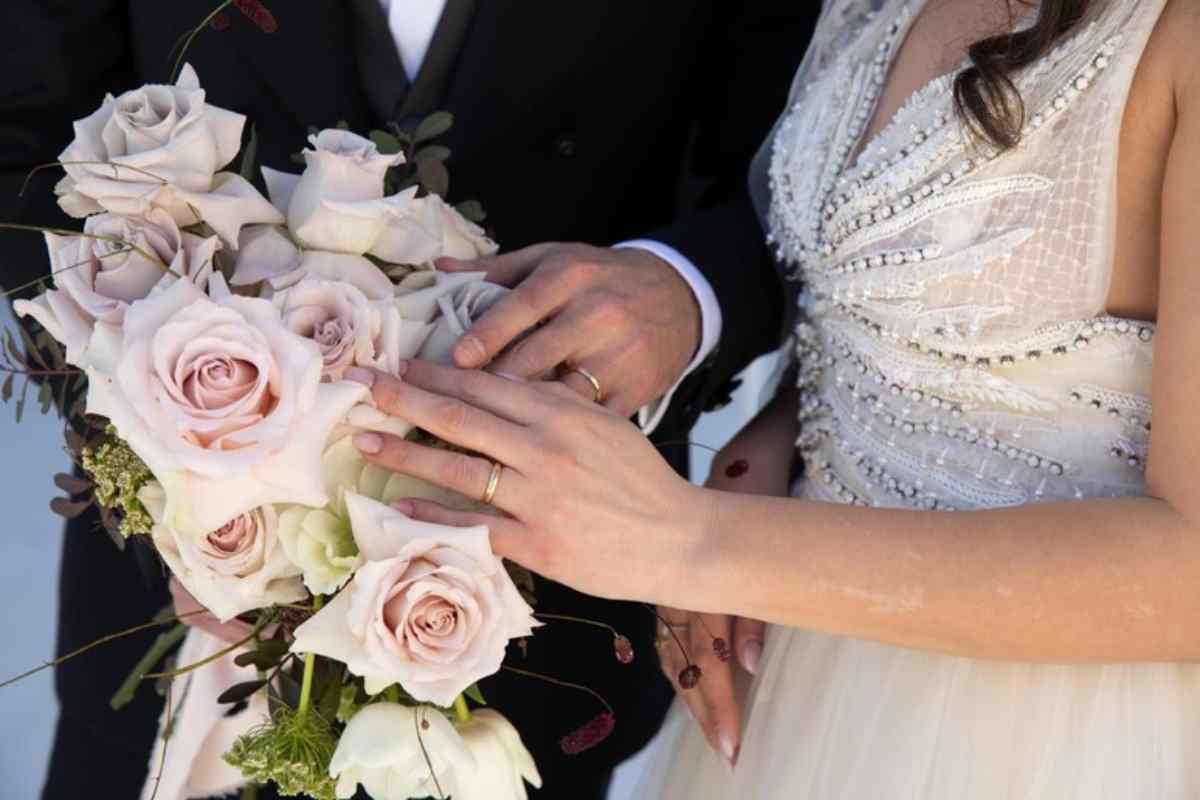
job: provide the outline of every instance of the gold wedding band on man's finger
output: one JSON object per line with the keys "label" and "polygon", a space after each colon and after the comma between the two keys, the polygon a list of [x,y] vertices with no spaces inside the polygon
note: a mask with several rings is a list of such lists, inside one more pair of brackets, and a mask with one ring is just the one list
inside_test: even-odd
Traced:
{"label": "gold wedding band on man's finger", "polygon": [[593,399],[596,404],[602,404],[604,396],[602,386],[599,380],[594,374],[583,367],[578,365],[568,364],[565,368],[565,375],[577,374],[586,380],[590,385],[593,391]]}
{"label": "gold wedding band on man's finger", "polygon": [[503,465],[499,462],[493,462],[488,481],[481,498],[481,502],[486,505],[492,505],[503,470]]}

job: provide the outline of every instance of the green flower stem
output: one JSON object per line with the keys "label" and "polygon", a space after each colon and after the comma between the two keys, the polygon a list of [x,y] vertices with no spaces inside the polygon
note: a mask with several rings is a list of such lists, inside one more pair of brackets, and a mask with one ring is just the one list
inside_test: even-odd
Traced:
{"label": "green flower stem", "polygon": [[[297,709],[297,717],[302,718],[307,712],[311,703],[312,687],[315,670],[315,653],[306,653],[305,658],[301,694]],[[319,595],[314,597],[313,607],[315,611],[319,611],[323,604],[323,598]]]}
{"label": "green flower stem", "polygon": [[465,695],[459,694],[455,699],[453,707],[456,715],[459,722],[464,724],[470,721],[471,715],[469,708],[466,701]]}

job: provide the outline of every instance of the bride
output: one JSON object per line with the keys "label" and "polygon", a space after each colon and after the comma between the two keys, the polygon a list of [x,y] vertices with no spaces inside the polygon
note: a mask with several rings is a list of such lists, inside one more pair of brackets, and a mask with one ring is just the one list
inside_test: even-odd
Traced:
{"label": "bride", "polygon": [[[661,604],[670,623],[661,651],[668,675],[691,686],[668,725],[662,758],[639,798],[1138,798],[1200,797],[1200,667],[1200,528],[1200,498],[1191,459],[1200,447],[1194,401],[1200,394],[1200,61],[1200,12],[1185,0],[1044,0],[1034,7],[986,0],[827,0],[816,38],[753,174],[769,238],[801,289],[790,386],[722,452],[707,490],[683,483],[632,425],[557,384],[526,384],[412,362],[397,377],[366,375],[381,407],[487,458],[376,438],[362,444],[382,464],[491,499],[508,517],[483,519],[420,501],[404,504],[414,517],[451,524],[490,523],[497,551],[545,575],[599,595]],[[739,711],[720,643],[732,629],[753,676]],[[724,615],[766,620],[765,651],[756,659],[753,627]]]}

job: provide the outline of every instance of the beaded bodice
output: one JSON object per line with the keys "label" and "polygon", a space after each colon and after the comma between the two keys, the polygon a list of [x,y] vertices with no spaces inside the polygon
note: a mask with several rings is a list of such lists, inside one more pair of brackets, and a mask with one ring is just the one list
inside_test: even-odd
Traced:
{"label": "beaded bodice", "polygon": [[854,157],[894,58],[924,0],[827,0],[814,43],[798,75],[789,106],[760,159],[770,190],[766,214],[770,241],[802,289],[796,334],[802,429],[798,445],[807,466],[803,492],[815,498],[859,504],[944,509],[1003,506],[1035,501],[1142,493],[1151,422],[1150,382],[1154,325],[1104,314],[1114,251],[1117,153],[1123,110],[1137,64],[1165,0],[1101,1],[1082,26],[1015,79],[1028,112],[1019,146],[1001,153],[968,137],[953,112],[952,76],[940,77],[911,97],[885,129]]}

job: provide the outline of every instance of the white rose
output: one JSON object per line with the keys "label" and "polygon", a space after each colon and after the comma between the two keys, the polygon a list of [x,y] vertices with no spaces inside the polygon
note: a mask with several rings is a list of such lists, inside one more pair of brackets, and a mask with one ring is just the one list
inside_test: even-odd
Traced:
{"label": "white rose", "polygon": [[449,706],[464,689],[499,669],[509,640],[530,635],[538,624],[500,561],[491,550],[487,527],[455,528],[414,521],[386,505],[353,493],[344,495],[355,540],[366,561],[343,591],[295,631],[292,652],[314,653],[346,663],[349,671],[364,678],[367,691],[375,695],[396,682],[416,700]]}
{"label": "white rose", "polygon": [[87,411],[107,417],[166,489],[164,524],[185,534],[206,534],[245,512],[272,503],[301,503],[320,507],[327,502],[319,459],[332,430],[367,391],[349,382],[321,383],[322,356],[315,344],[288,331],[270,301],[230,295],[218,272],[211,278],[212,299],[184,280],[129,306],[121,330],[97,326],[89,346]]}
{"label": "white rose", "polygon": [[286,214],[289,228],[300,244],[307,249],[362,255],[370,251],[393,215],[404,215],[417,191],[415,187],[390,197],[384,198],[384,177],[390,167],[404,162],[403,154],[381,155],[372,141],[345,130],[327,129],[309,137],[312,148],[303,152],[307,167],[300,177],[264,167],[263,174],[272,200],[278,209]]}
{"label": "white rose", "polygon": [[527,800],[524,780],[539,789],[542,783],[536,765],[511,724],[499,713],[489,709],[472,712],[470,721],[454,726],[438,712],[378,702],[358,712],[348,724],[331,761],[330,773],[337,781],[337,798],[353,798],[359,783],[374,800],[407,800],[432,796],[440,791],[456,800]]}
{"label": "white rose", "polygon": [[448,293],[438,297],[437,302],[440,313],[436,319],[434,328],[417,356],[421,359],[449,365],[453,363],[452,354],[453,347],[470,326],[510,290],[504,287],[481,280],[475,280],[461,284]]}
{"label": "white rose", "polygon": [[392,264],[425,264],[443,256],[470,258],[496,253],[497,247],[482,230],[434,194],[418,199],[416,186],[385,198],[384,176],[390,167],[404,162],[402,154],[382,155],[370,140],[344,130],[330,129],[310,137],[311,149],[305,149],[306,170],[299,176],[266,168],[262,169],[272,201],[287,217],[289,227],[303,248],[359,255],[370,254]]}
{"label": "white rose", "polygon": [[214,237],[206,238],[183,232],[165,211],[154,209],[145,218],[105,214],[97,215],[86,220],[83,237],[45,234],[55,287],[32,301],[17,300],[13,306],[18,315],[32,315],[52,336],[66,347],[67,362],[79,366],[85,364],[85,352],[96,323],[120,327],[129,304],[180,278],[204,288],[213,269],[213,257],[221,242]]}
{"label": "white rose", "polygon": [[392,703],[375,703],[358,711],[342,733],[330,764],[330,775],[337,780],[336,797],[344,799],[354,797],[360,783],[372,800],[405,800],[430,797],[449,791],[446,781],[451,775],[472,771],[475,766],[472,753],[450,721],[439,712],[426,708],[414,708]]}
{"label": "white rose", "polygon": [[183,534],[162,523],[167,498],[161,486],[152,482],[139,489],[138,497],[155,523],[151,534],[156,549],[172,572],[196,599],[223,623],[244,612],[281,603],[298,602],[307,596],[297,567],[291,563],[279,543],[278,516],[274,507],[269,505],[243,513],[216,529],[203,534]]}
{"label": "white rose", "polygon": [[236,174],[217,172],[237,156],[246,117],[205,103],[205,94],[192,67],[185,65],[175,86],[147,85],[115,98],[109,94],[99,110],[74,124],[76,138],[59,157],[67,174],[55,189],[63,210],[78,218],[105,210],[125,214],[147,214],[153,206],[165,209],[180,226],[206,221],[229,247],[235,247],[241,225],[253,223],[283,223],[283,217],[246,181]]}

